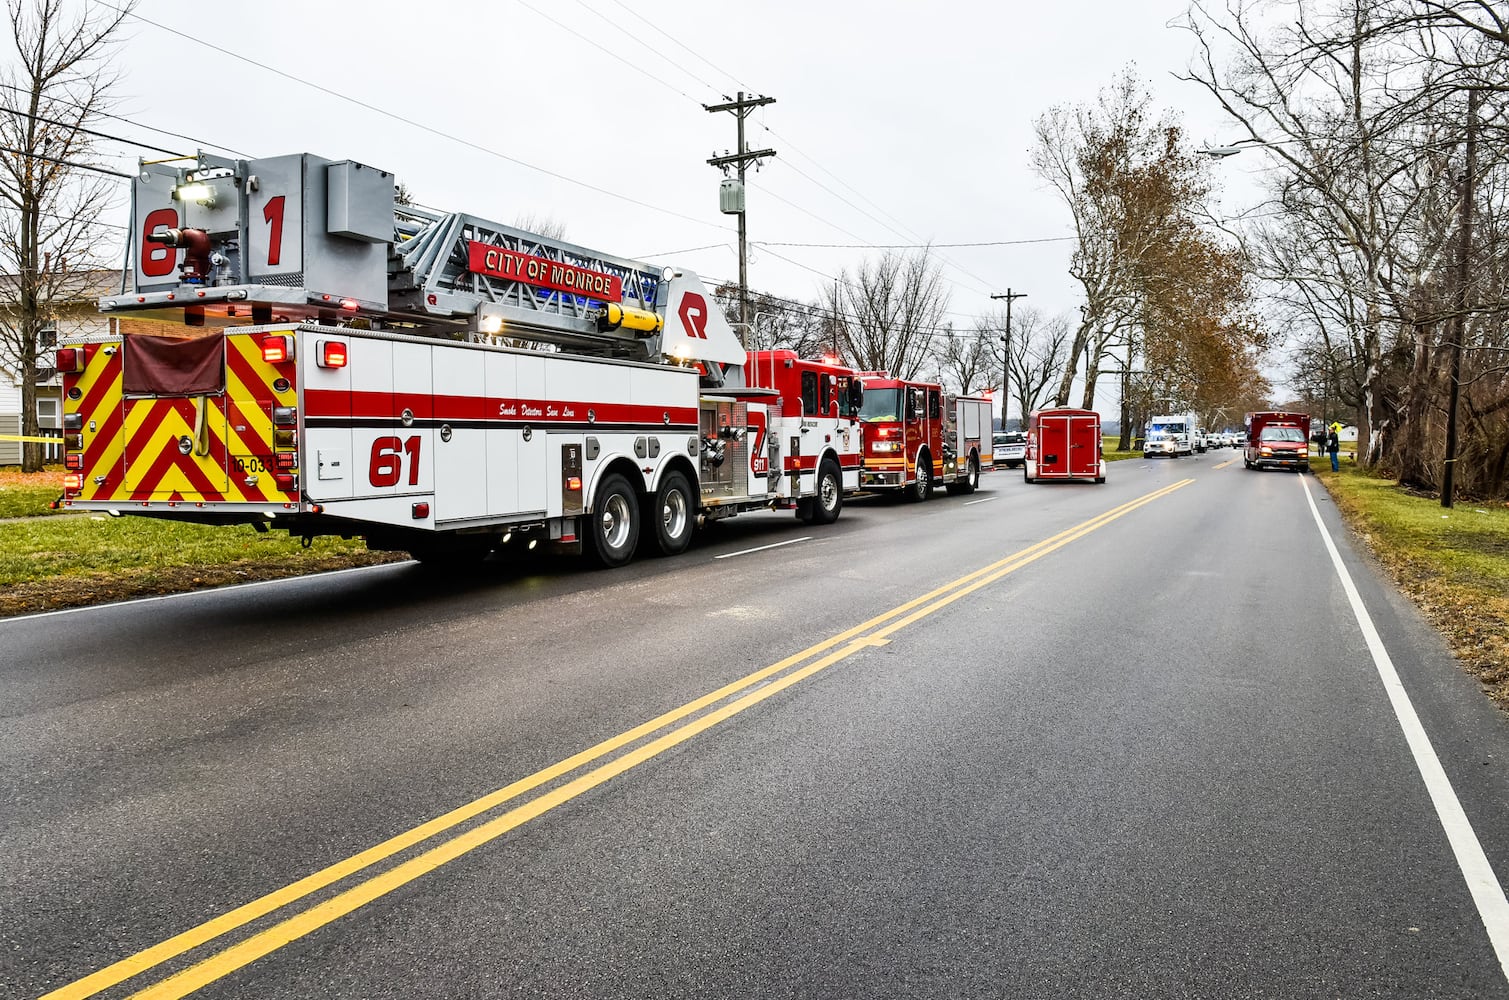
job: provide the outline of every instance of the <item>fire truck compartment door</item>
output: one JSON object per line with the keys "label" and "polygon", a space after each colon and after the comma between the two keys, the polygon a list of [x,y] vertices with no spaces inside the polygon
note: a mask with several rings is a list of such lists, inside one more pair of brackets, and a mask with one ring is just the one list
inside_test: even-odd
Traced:
{"label": "fire truck compartment door", "polygon": [[536,418],[532,424],[528,412],[533,404],[544,397],[544,358],[488,353],[483,365],[485,399],[489,408],[488,419],[498,423],[485,434],[486,512],[495,516],[542,512],[545,508],[547,447],[545,429]]}
{"label": "fire truck compartment door", "polygon": [[433,350],[433,379],[436,392],[436,435],[434,440],[435,520],[441,522],[486,516],[489,511],[491,455],[488,438],[503,435],[502,431],[488,431],[479,421],[488,398],[486,368],[475,351],[441,347]]}
{"label": "fire truck compartment door", "polygon": [[[145,499],[196,499],[210,494],[212,500],[225,496],[229,487],[225,450],[226,420],[222,397],[201,396],[164,398],[127,398],[124,404],[124,438],[127,443],[123,487],[128,494],[145,494]],[[270,469],[259,474],[270,477]]]}

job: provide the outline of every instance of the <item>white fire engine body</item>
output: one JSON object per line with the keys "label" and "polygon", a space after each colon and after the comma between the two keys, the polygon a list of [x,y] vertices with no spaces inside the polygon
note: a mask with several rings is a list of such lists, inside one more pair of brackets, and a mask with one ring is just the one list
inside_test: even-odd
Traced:
{"label": "white fire engine body", "polygon": [[[858,483],[860,436],[851,407],[818,415],[784,416],[778,392],[746,378],[746,353],[696,275],[616,257],[464,215],[440,215],[394,205],[392,175],[351,161],[330,162],[308,154],[247,161],[201,155],[191,170],[144,163],[133,185],[133,238],[122,292],[99,303],[124,332],[63,345],[58,361],[65,394],[65,506],[209,523],[249,523],[302,535],[362,535],[371,547],[407,550],[422,559],[470,559],[514,540],[548,541],[570,550],[584,545],[609,566],[628,561],[641,541],[668,554],[684,550],[698,521],[758,508],[793,508],[807,522],[831,522]],[[828,366],[836,392],[859,394],[847,368]]]}

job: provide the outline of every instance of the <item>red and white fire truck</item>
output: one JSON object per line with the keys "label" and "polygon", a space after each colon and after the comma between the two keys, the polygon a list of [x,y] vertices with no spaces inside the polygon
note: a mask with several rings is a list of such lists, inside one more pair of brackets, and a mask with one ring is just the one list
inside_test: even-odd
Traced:
{"label": "red and white fire truck", "polygon": [[913,501],[927,500],[936,485],[945,485],[949,493],[968,494],[977,488],[981,473],[994,467],[991,440],[992,403],[988,398],[948,395],[938,383],[896,379],[878,371],[860,374],[864,392],[859,414],[864,429],[864,464],[860,483],[865,489],[900,492]]}
{"label": "red and white fire truck", "polygon": [[395,204],[393,176],[363,164],[302,154],[245,161],[202,154],[187,166],[143,163],[132,184],[133,226],[121,293],[101,299],[112,333],[65,343],[57,356],[64,387],[65,507],[214,524],[250,524],[303,536],[363,536],[370,548],[406,550],[422,560],[465,561],[512,543],[588,550],[607,566],[627,562],[639,545],[670,555],[686,549],[696,523],[754,509],[792,508],[807,522],[832,522],[860,480],[859,383],[841,366],[777,364],[780,377],[761,385],[749,379],[750,360],[697,275],[601,253],[464,214],[437,214]]}

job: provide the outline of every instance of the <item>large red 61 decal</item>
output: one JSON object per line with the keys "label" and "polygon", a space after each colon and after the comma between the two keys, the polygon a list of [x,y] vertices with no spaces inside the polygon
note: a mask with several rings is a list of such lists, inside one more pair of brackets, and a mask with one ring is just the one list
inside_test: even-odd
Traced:
{"label": "large red 61 decal", "polygon": [[369,481],[373,487],[389,487],[397,485],[401,478],[404,459],[407,455],[409,467],[407,485],[414,486],[419,485],[419,471],[420,437],[416,435],[404,440],[395,436],[376,438],[372,443],[369,465]]}

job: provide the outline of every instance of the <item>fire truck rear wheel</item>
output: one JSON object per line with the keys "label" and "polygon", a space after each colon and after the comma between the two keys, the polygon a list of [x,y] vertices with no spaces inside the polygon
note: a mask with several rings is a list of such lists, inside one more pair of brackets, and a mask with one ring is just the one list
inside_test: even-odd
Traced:
{"label": "fire truck rear wheel", "polygon": [[979,483],[980,472],[977,455],[971,453],[967,463],[966,473],[964,477],[949,485],[948,492],[954,495],[969,495],[977,490]]}
{"label": "fire truck rear wheel", "polygon": [[930,497],[933,485],[932,479],[931,456],[925,451],[919,454],[916,467],[916,477],[914,482],[907,492],[907,499],[913,502],[921,502],[926,500]]}
{"label": "fire truck rear wheel", "polygon": [[815,497],[801,502],[798,509],[799,516],[805,524],[830,524],[837,520],[842,508],[843,497],[841,473],[837,464],[830,458],[823,461],[818,471]]}
{"label": "fire truck rear wheel", "polygon": [[588,530],[592,551],[599,563],[609,568],[625,565],[632,557],[639,537],[639,505],[634,491],[622,475],[614,473],[605,477],[597,490],[593,512],[588,519]]}
{"label": "fire truck rear wheel", "polygon": [[685,476],[679,472],[668,472],[654,498],[654,509],[658,516],[653,518],[657,548],[662,555],[672,556],[684,552],[690,544],[694,527],[693,506],[691,488]]}

